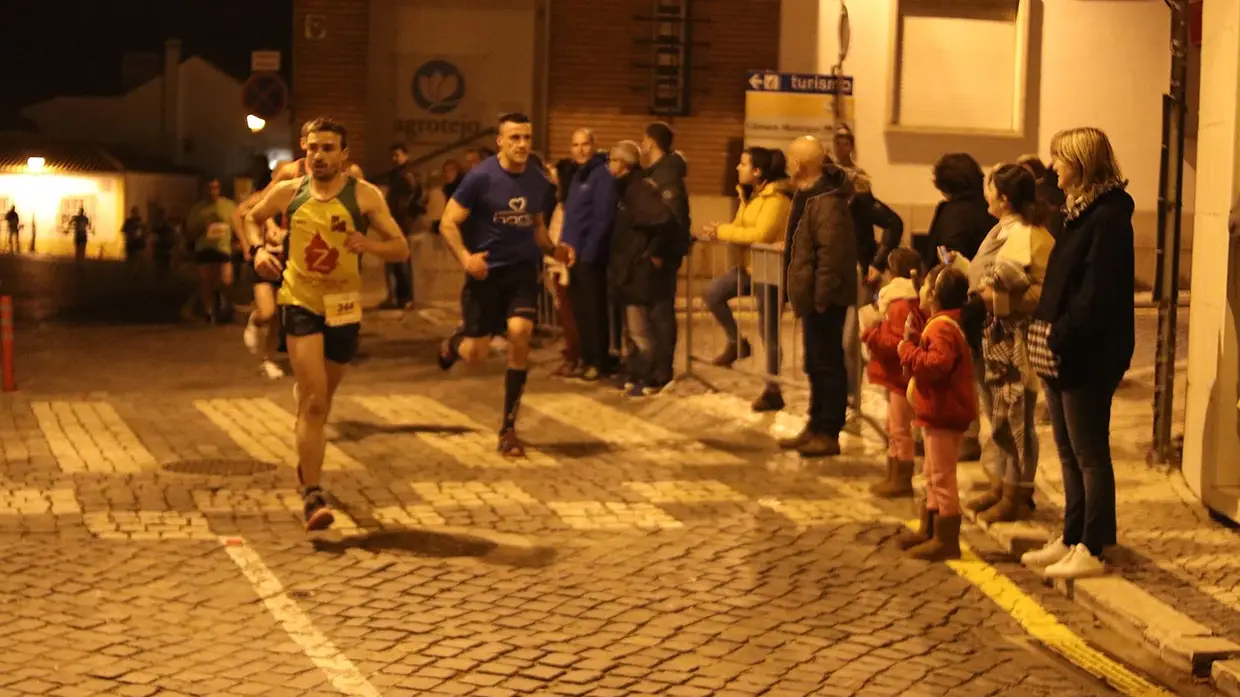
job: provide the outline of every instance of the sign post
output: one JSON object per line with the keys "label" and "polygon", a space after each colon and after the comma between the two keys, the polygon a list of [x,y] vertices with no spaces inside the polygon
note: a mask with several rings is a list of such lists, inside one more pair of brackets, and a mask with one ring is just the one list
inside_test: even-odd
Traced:
{"label": "sign post", "polygon": [[8,392],[17,391],[14,371],[13,313],[12,296],[0,296],[0,367],[2,371],[3,391]]}
{"label": "sign post", "polygon": [[745,145],[784,149],[795,137],[810,135],[829,143],[837,126],[846,123],[851,129],[854,119],[853,80],[851,76],[825,75],[754,70],[748,72],[746,84],[746,116],[744,136]]}

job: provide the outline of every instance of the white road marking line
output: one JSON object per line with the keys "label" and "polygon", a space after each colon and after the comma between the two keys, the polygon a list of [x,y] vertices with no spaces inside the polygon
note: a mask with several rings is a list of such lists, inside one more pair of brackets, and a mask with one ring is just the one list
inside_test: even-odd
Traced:
{"label": "white road marking line", "polygon": [[109,404],[105,402],[57,402],[32,402],[31,409],[48,444],[63,472],[137,473],[157,465],[157,461]]}
{"label": "white road marking line", "polygon": [[253,549],[238,538],[220,538],[225,550],[247,578],[268,610],[295,642],[301,646],[306,656],[320,668],[337,691],[350,697],[381,697],[380,692],[366,680],[353,663],[323,634],[313,624],[311,620],[292,598],[288,596],[282,584]]}
{"label": "white road marking line", "polygon": [[571,427],[587,429],[596,438],[610,445],[625,449],[626,453],[650,462],[667,465],[732,465],[745,464],[744,460],[733,454],[708,446],[689,437],[658,426],[643,419],[584,396],[570,393],[530,394],[525,396],[524,403],[544,415]]}
{"label": "white road marking line", "polygon": [[[195,401],[193,405],[252,457],[263,462],[278,462],[291,467],[296,467],[298,457],[293,429],[297,418],[266,398],[255,399],[216,399]],[[365,467],[333,444],[328,442],[325,452],[323,469],[327,471],[358,470]],[[327,437],[332,438],[332,430],[327,428]]]}
{"label": "white road marking line", "polygon": [[439,426],[467,429],[462,432],[449,434],[430,432],[418,432],[415,437],[466,467],[497,469],[521,469],[559,467],[559,462],[534,448],[526,448],[526,458],[520,459],[506,458],[496,450],[497,439],[493,429],[482,426],[467,416],[431,398],[420,395],[391,395],[387,396],[355,397],[355,401],[388,423],[400,425]]}

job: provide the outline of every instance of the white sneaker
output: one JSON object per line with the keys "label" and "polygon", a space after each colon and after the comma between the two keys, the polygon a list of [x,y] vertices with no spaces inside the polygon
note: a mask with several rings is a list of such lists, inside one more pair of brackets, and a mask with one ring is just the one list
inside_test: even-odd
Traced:
{"label": "white sneaker", "polygon": [[1020,560],[1022,565],[1032,568],[1044,568],[1057,563],[1068,557],[1072,550],[1064,544],[1061,536],[1048,543],[1040,549],[1025,553]]}
{"label": "white sneaker", "polygon": [[266,344],[266,328],[257,326],[251,318],[243,332],[243,341],[245,346],[252,354],[257,355],[262,347]]}
{"label": "white sneaker", "polygon": [[284,372],[277,364],[272,361],[264,361],[261,365],[261,371],[265,377],[272,380],[276,380],[285,376]]}
{"label": "white sneaker", "polygon": [[1102,560],[1093,556],[1084,544],[1078,544],[1067,557],[1057,563],[1047,567],[1044,571],[1046,577],[1056,579],[1073,579],[1093,577],[1103,575],[1106,569],[1105,564]]}

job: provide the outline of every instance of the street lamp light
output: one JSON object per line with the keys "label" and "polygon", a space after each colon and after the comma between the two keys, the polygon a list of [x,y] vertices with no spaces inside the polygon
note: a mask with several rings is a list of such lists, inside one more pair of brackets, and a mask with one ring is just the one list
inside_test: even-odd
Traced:
{"label": "street lamp light", "polygon": [[27,164],[27,170],[33,173],[39,173],[44,169],[45,163],[45,158],[36,156],[28,157]]}
{"label": "street lamp light", "polygon": [[250,114],[246,118],[248,128],[254,133],[260,132],[266,126],[266,121],[256,115]]}

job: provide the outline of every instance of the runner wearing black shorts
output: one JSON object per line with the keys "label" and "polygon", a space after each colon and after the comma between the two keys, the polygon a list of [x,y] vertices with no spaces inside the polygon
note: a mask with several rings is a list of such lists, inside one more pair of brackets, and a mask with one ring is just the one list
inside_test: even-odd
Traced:
{"label": "runner wearing black shorts", "polygon": [[[321,487],[321,474],[326,445],[325,426],[333,399],[348,364],[356,356],[362,316],[362,283],[355,259],[363,251],[394,262],[408,258],[409,250],[399,226],[395,223],[378,188],[346,174],[347,134],[343,124],[319,118],[308,129],[307,146],[311,175],[279,183],[247,214],[244,222],[247,240],[262,240],[265,223],[282,212],[287,222],[288,253],[283,261],[261,246],[253,250],[255,270],[269,279],[284,274],[278,299],[287,333],[289,353],[296,383],[297,419],[295,434],[298,457],[298,482],[302,486],[307,531],[325,529],[335,520]],[[374,231],[376,239],[367,236],[367,230]]]}
{"label": "runner wearing black shorts", "polygon": [[445,372],[460,359],[470,364],[485,360],[492,336],[505,334],[508,342],[508,368],[505,379],[503,419],[499,436],[499,451],[507,457],[522,457],[526,453],[514,429],[526,379],[530,342],[537,314],[541,258],[548,253],[571,267],[574,259],[571,247],[551,242],[545,220],[550,217],[553,187],[539,167],[529,166],[533,127],[525,114],[504,114],[499,121],[498,154],[478,164],[464,177],[442,215],[440,232],[468,274],[462,290],[462,326],[442,345],[439,362]]}

